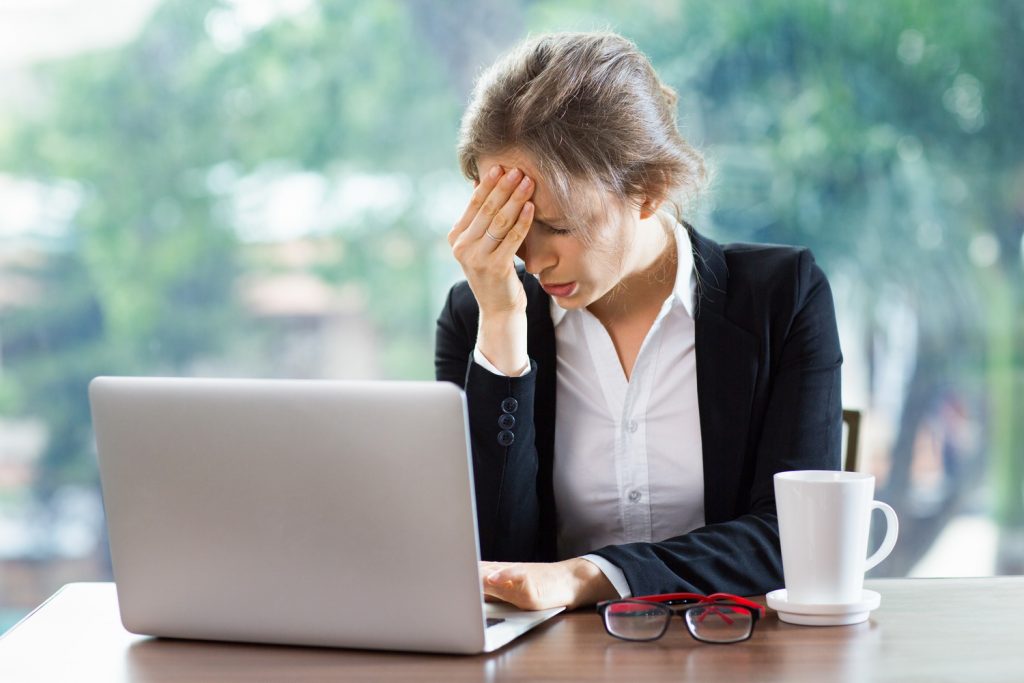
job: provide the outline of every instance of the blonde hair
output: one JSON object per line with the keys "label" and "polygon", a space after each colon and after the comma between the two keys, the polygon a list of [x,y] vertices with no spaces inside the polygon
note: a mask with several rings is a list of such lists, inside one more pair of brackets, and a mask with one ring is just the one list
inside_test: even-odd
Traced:
{"label": "blonde hair", "polygon": [[469,180],[481,179],[477,159],[520,149],[536,163],[568,228],[581,236],[598,211],[606,214],[605,192],[595,196],[596,206],[590,200],[592,189],[603,189],[621,204],[646,199],[667,202],[681,222],[684,209],[705,189],[708,179],[704,158],[678,132],[676,117],[677,92],[660,81],[649,61],[630,40],[611,32],[564,33],[545,34],[525,40],[484,71],[477,80],[460,126],[458,153],[461,170]]}

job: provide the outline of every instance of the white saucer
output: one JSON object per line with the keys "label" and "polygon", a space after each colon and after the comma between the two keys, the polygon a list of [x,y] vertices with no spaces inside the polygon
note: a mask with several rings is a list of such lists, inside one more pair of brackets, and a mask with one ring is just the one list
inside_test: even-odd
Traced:
{"label": "white saucer", "polygon": [[880,594],[874,591],[863,589],[860,600],[851,603],[835,604],[797,604],[789,602],[786,589],[779,589],[766,594],[767,606],[777,611],[780,620],[792,624],[817,626],[836,625],[847,625],[859,623],[868,619],[870,612],[880,605]]}

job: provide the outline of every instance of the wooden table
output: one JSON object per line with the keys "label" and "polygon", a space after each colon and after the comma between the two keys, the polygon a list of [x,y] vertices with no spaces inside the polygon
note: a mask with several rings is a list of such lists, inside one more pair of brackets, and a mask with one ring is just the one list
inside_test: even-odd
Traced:
{"label": "wooden table", "polygon": [[770,609],[748,642],[732,645],[707,645],[692,640],[679,621],[662,640],[651,643],[629,643],[608,637],[594,612],[585,610],[561,615],[494,654],[469,657],[230,644],[152,639],[129,634],[120,624],[113,583],[69,584],[0,639],[0,681],[7,683],[42,681],[91,681],[118,682],[287,680],[292,681],[351,680],[474,681],[478,680],[763,681],[1024,681],[1024,576],[976,579],[891,579],[867,581],[867,586],[882,593],[882,605],[866,623],[841,627],[802,627],[781,623]]}

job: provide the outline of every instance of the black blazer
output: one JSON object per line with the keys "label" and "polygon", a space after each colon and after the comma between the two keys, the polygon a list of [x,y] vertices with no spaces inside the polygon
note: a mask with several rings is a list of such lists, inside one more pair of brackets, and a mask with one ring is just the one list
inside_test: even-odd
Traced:
{"label": "black blazer", "polygon": [[[831,291],[823,273],[807,249],[757,244],[720,245],[687,227],[692,241],[698,283],[695,314],[695,349],[703,458],[705,526],[683,535],[651,543],[628,543],[593,550],[622,569],[634,596],[682,591],[760,594],[784,585],[773,484],[775,472],[797,469],[839,469],[841,429],[840,371],[842,360]],[[453,286],[436,325],[436,379],[454,382],[465,390],[468,403],[480,547],[484,560],[556,561],[556,512],[552,482],[556,401],[556,348],[548,294],[519,267],[527,298],[529,373],[521,378],[499,377],[473,362],[479,314],[475,298],[465,280]]]}

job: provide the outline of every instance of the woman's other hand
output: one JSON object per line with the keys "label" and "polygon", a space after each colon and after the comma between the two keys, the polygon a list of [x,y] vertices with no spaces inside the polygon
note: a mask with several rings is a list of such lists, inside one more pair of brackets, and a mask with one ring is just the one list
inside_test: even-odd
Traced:
{"label": "woman's other hand", "polygon": [[480,562],[479,569],[481,584],[486,598],[503,601],[525,610],[539,610],[562,606],[566,606],[571,609],[603,600],[620,597],[606,576],[596,565],[582,558],[573,558],[564,561],[551,563],[528,563]]}

